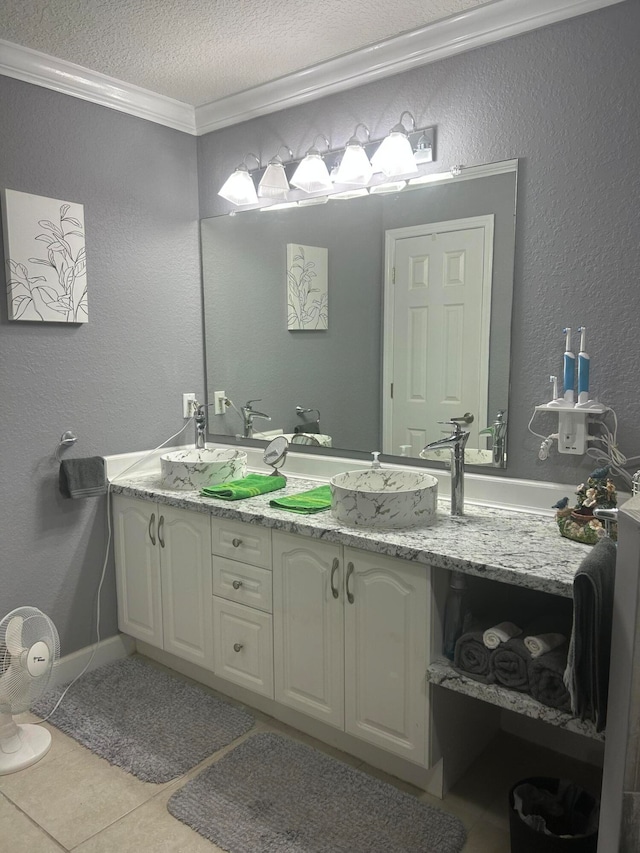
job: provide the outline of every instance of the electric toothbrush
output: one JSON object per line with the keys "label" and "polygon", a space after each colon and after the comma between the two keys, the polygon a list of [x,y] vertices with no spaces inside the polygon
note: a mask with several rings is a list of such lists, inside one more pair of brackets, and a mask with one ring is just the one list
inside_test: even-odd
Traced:
{"label": "electric toothbrush", "polygon": [[563,360],[564,374],[563,372],[564,406],[573,406],[575,402],[575,356],[571,349],[571,328],[567,327],[562,330],[566,336],[565,350]]}
{"label": "electric toothbrush", "polygon": [[589,378],[590,358],[585,349],[585,345],[586,327],[582,326],[577,329],[581,336],[580,341],[580,350],[578,356],[578,403],[583,404],[587,403],[589,399]]}

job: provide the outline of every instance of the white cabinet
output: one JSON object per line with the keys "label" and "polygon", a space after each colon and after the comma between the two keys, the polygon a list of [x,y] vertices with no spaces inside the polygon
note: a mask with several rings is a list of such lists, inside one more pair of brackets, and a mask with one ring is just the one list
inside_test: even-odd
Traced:
{"label": "white cabinet", "polygon": [[429,567],[280,532],[273,533],[274,646],[275,650],[275,700],[336,726],[357,737],[426,767],[428,755],[428,710],[426,676],[428,656]]}
{"label": "white cabinet", "polygon": [[271,532],[269,528],[221,518],[213,518],[211,522],[212,574],[212,619],[214,626],[214,671],[216,675],[270,698],[274,695],[273,674],[272,582],[271,563]]}
{"label": "white cabinet", "polygon": [[208,514],[174,508],[134,498],[116,495],[113,500],[114,541],[118,606],[118,623],[121,631],[209,669],[213,669],[213,634],[211,620],[211,595],[210,518]]}

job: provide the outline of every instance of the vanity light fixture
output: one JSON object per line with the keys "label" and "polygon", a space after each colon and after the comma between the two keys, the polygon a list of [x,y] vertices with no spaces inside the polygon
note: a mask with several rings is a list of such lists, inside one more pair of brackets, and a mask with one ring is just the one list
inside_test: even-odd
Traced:
{"label": "vanity light fixture", "polygon": [[366,133],[368,143],[370,139],[370,133],[368,127],[360,122],[355,128],[352,137],[347,141],[344,154],[336,171],[334,179],[334,183],[361,186],[368,184],[373,174],[373,168],[365,150],[363,143],[357,137],[358,128],[362,127]]}
{"label": "vanity light fixture", "polygon": [[[283,144],[265,167],[261,166],[258,156],[249,153],[218,192],[234,206],[242,209],[252,207],[277,209],[275,203],[323,204],[328,197],[349,198],[352,191],[366,189],[374,194],[398,191],[404,187],[406,179],[416,177],[416,183],[431,183],[431,176],[420,177],[423,167],[435,160],[435,127],[417,128],[412,112],[403,111],[399,121],[384,139],[371,139],[368,127],[362,123],[356,124],[352,135],[343,147],[331,149],[327,138],[322,134],[318,134],[304,157],[294,157],[292,151]],[[249,156],[255,159],[257,165],[249,169],[245,162]],[[318,148],[322,139],[328,150],[321,152]],[[284,159],[283,151],[288,152],[289,159]],[[445,180],[439,176],[435,180]]]}
{"label": "vanity light fixture", "polygon": [[258,186],[258,196],[262,198],[286,199],[290,188],[282,160],[279,156],[279,152],[284,148],[289,153],[289,159],[293,160],[293,153],[291,149],[282,144],[274,157],[270,160]]}
{"label": "vanity light fixture", "polygon": [[235,170],[219,190],[218,194],[233,204],[238,205],[244,205],[255,204],[259,201],[253,181],[246,163],[247,157],[254,157],[260,167],[260,160],[255,154],[249,153],[245,157],[242,163],[237,166]]}
{"label": "vanity light fixture", "polygon": [[373,155],[371,161],[374,171],[381,172],[388,178],[398,177],[402,175],[417,174],[419,170],[411,143],[409,139],[409,131],[404,127],[402,120],[405,115],[411,117],[414,132],[416,127],[415,119],[410,111],[404,111],[401,115],[398,123],[392,127],[389,133],[383,140]]}
{"label": "vanity light fixture", "polygon": [[290,184],[308,193],[314,193],[332,190],[333,186],[328,169],[319,151],[315,146],[315,139],[324,139],[328,151],[330,144],[327,138],[319,134],[314,140],[313,144],[291,178]]}

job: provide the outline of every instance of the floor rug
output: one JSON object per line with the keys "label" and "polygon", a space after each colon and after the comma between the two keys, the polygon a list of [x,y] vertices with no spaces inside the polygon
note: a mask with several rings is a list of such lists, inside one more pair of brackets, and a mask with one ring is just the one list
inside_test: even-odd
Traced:
{"label": "floor rug", "polygon": [[[49,722],[103,758],[147,782],[162,783],[180,776],[208,756],[228,744],[251,728],[255,721],[248,713],[216,698],[195,685],[188,683],[136,657],[129,657],[107,664],[81,677],[70,689]],[[46,717],[65,688],[61,686],[39,698],[31,710],[39,716]]]}
{"label": "floor rug", "polygon": [[459,853],[465,841],[465,830],[460,820],[428,805],[388,784],[295,740],[273,733],[259,733],[247,739],[173,794],[166,805],[171,814],[229,853]]}

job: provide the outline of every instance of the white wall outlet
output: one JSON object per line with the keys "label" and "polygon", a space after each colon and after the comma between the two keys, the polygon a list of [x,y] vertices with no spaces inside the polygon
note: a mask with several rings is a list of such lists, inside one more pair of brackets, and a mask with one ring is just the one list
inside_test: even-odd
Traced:
{"label": "white wall outlet", "polygon": [[222,415],[226,413],[226,406],[225,402],[226,396],[224,391],[215,391],[214,394],[214,415]]}
{"label": "white wall outlet", "polygon": [[183,418],[189,418],[193,416],[194,406],[196,399],[195,393],[183,393],[182,397],[183,403]]}

